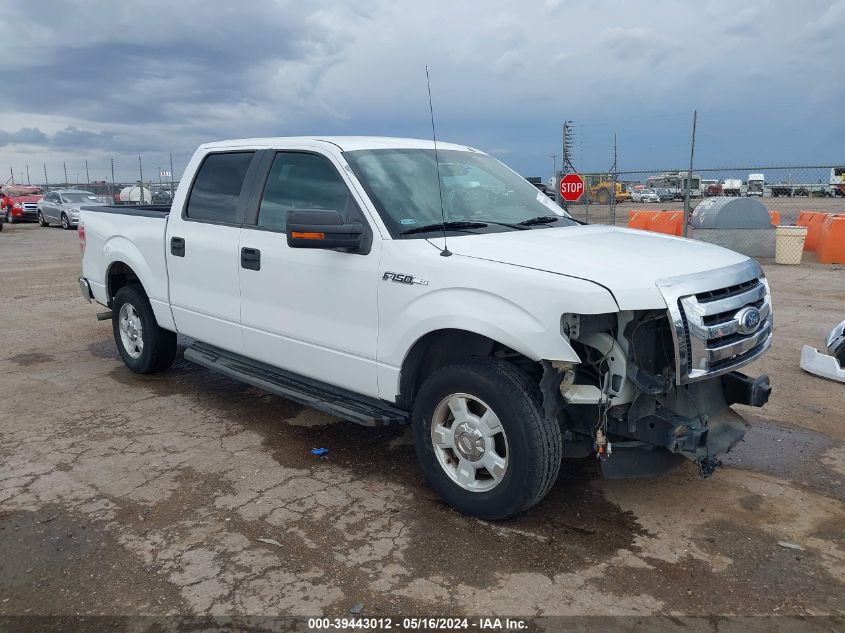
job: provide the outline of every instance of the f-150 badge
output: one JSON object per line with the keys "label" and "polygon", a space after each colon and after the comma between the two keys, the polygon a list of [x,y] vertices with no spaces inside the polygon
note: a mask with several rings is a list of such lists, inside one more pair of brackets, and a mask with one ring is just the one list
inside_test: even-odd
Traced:
{"label": "f-150 badge", "polygon": [[384,272],[382,279],[405,284],[411,284],[428,285],[428,281],[422,279],[416,278],[412,275],[392,272]]}

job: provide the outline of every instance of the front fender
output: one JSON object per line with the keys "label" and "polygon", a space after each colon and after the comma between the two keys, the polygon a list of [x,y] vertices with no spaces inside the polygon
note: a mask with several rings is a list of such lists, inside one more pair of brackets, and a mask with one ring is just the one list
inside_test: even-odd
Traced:
{"label": "front fender", "polygon": [[[393,350],[402,350],[402,355],[393,355],[392,360],[400,366],[406,354],[419,339],[431,332],[443,329],[456,329],[479,334],[496,341],[536,361],[543,359],[575,362],[579,362],[579,358],[566,339],[560,335],[559,325],[553,324],[551,332],[548,323],[544,323],[529,311],[511,300],[477,288],[453,287],[433,291],[419,297],[407,304],[395,321],[410,324],[396,339],[393,346]],[[454,306],[461,306],[460,311],[455,311]]]}

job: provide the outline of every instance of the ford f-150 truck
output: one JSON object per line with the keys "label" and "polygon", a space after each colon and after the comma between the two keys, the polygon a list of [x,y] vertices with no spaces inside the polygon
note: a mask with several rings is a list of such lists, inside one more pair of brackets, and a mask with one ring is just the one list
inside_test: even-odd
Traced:
{"label": "ford f-150 truck", "polygon": [[191,338],[185,359],[282,396],[361,424],[410,423],[419,462],[429,486],[458,510],[489,520],[521,512],[541,500],[555,481],[562,458],[598,457],[606,477],[627,477],[662,473],[689,459],[707,476],[719,465],[718,457],[743,439],[747,425],[731,404],[763,406],[770,394],[767,376],[748,377],[737,370],[767,351],[772,337],[772,310],[767,282],[756,261],[713,245],[659,234],[577,222],[519,175],[485,153],[465,146],[416,140],[363,137],[245,139],[201,145],[189,162],[171,207],[140,206],[81,209],[82,297],[108,307],[117,349],[131,371],[146,373],[164,370],[175,360],[178,333]]}

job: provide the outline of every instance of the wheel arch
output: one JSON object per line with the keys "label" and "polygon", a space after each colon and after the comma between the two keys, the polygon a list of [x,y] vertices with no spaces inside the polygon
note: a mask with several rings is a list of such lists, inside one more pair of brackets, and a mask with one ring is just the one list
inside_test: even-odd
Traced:
{"label": "wheel arch", "polygon": [[527,363],[536,363],[529,358],[501,343],[483,334],[459,328],[443,328],[426,333],[417,339],[407,353],[400,367],[398,405],[409,409],[421,384],[436,370],[447,365],[474,357],[486,357],[505,352],[509,353],[509,359]]}
{"label": "wheel arch", "polygon": [[107,269],[106,276],[106,290],[109,308],[111,307],[114,297],[121,288],[127,285],[137,283],[146,294],[146,292],[140,278],[131,266],[121,260],[117,260],[110,263]]}

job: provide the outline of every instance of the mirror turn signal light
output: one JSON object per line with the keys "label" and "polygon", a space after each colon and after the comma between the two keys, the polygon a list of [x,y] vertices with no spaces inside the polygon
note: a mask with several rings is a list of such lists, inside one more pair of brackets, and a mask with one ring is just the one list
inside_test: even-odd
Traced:
{"label": "mirror turn signal light", "polygon": [[321,232],[298,232],[294,231],[290,233],[293,239],[316,240],[325,240],[325,233]]}

